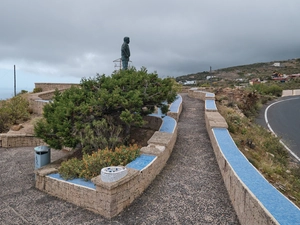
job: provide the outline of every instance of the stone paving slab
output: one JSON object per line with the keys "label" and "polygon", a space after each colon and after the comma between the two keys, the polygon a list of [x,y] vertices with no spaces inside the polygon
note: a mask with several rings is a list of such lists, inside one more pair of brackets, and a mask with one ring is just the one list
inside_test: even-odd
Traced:
{"label": "stone paving slab", "polygon": [[[237,217],[231,204],[218,167],[205,126],[204,115],[204,102],[187,96],[183,93],[183,110],[178,123],[178,137],[172,154],[165,167],[144,193],[119,215],[110,220],[99,215],[48,195],[34,188],[34,151],[32,147],[6,149],[0,147],[0,224],[6,225],[15,224],[87,224],[109,224],[113,225],[144,224],[239,224]],[[65,152],[51,150],[52,160],[61,157]]]}

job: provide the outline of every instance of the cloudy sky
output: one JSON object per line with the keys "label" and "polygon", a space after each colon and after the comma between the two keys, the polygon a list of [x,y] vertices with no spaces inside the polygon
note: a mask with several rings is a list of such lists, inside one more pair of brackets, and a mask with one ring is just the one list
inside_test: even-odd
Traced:
{"label": "cloudy sky", "polygon": [[97,73],[109,75],[116,69],[113,60],[120,58],[120,50],[124,36],[130,36],[130,45],[132,65],[138,68],[145,66],[150,72],[157,71],[160,77],[182,75],[209,70],[210,66],[214,69],[246,64],[290,59],[300,57],[300,32],[299,28],[300,14],[300,0],[294,0],[155,0],[148,1],[136,0],[50,0],[46,1],[36,0],[0,0],[0,74],[1,78],[0,89],[13,88],[13,65],[17,67],[17,87],[31,91],[35,82],[79,82],[81,78],[93,76]]}

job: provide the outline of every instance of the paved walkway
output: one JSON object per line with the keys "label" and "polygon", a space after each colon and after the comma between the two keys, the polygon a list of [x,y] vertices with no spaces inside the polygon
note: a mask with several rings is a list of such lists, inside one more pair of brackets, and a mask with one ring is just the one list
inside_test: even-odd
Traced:
{"label": "paved walkway", "polygon": [[[179,122],[178,138],[171,156],[162,172],[139,198],[123,212],[111,220],[107,220],[101,216],[46,194],[34,188],[34,152],[32,147],[4,149],[0,147],[0,224],[6,225],[15,224],[56,224],[120,224],[125,225],[130,224],[185,224],[239,224],[237,217],[231,204],[220,173],[205,126],[204,117],[204,102],[190,98],[183,93],[183,110]],[[52,159],[60,157],[64,153],[60,151],[52,152]]]}

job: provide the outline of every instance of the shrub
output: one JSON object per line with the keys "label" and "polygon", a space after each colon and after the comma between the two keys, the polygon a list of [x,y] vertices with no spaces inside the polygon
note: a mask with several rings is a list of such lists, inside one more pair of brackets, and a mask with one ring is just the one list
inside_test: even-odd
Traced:
{"label": "shrub", "polygon": [[19,95],[20,95],[28,93],[28,91],[26,90],[21,90],[20,93],[16,94]]}
{"label": "shrub", "polygon": [[83,161],[79,159],[75,158],[72,158],[72,159],[62,162],[60,167],[59,168],[59,173],[63,178],[67,180],[70,179],[78,178],[79,177],[83,167]]}
{"label": "shrub", "polygon": [[86,180],[90,180],[90,179],[99,175],[102,168],[110,166],[125,166],[139,156],[140,150],[136,144],[134,145],[130,145],[129,147],[123,146],[118,147],[113,151],[107,148],[103,150],[96,151],[91,154],[84,154],[81,160],[74,158],[71,159],[62,163],[59,169],[59,174],[65,179],[82,178]]}
{"label": "shrub", "polygon": [[35,126],[35,135],[41,139],[53,148],[60,149],[64,146],[73,148],[80,143],[84,150],[93,151],[107,147],[113,149],[121,144],[126,144],[130,133],[131,126],[135,125],[140,126],[144,124],[143,116],[147,115],[154,112],[156,106],[161,108],[166,113],[168,107],[162,107],[175,100],[177,88],[174,79],[170,78],[160,79],[156,73],[150,73],[144,68],[138,71],[134,68],[114,73],[111,76],[99,75],[93,78],[83,78],[79,87],[74,86],[62,93],[55,92],[53,102],[44,106],[44,119],[37,122]]}
{"label": "shrub", "polygon": [[38,87],[33,89],[33,93],[38,93],[43,91],[41,87]]}
{"label": "shrub", "polygon": [[10,116],[10,120],[12,124],[16,124],[16,123],[28,120],[30,118],[29,109],[29,104],[28,100],[19,95],[17,96],[16,96],[7,101],[7,105]]}
{"label": "shrub", "polygon": [[269,84],[265,84],[261,83],[263,84],[257,84],[253,85],[253,87],[252,88],[257,91],[261,94],[266,95],[270,95],[278,97],[280,97],[282,93],[283,88],[275,84],[267,85]]}
{"label": "shrub", "polygon": [[16,96],[10,99],[3,101],[0,102],[0,133],[6,132],[8,131],[10,126],[14,124],[22,122],[27,120],[30,118],[29,109],[29,104],[28,100],[19,95]]}
{"label": "shrub", "polygon": [[[8,131],[10,125],[11,125],[9,121],[10,121],[10,117],[8,108],[3,106],[3,104],[0,104],[0,133],[4,133],[4,132]],[[3,100],[2,103],[4,102]]]}

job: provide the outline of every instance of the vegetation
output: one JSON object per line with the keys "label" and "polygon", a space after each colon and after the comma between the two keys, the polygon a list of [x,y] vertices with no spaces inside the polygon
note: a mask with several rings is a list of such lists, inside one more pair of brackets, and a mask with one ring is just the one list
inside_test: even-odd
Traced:
{"label": "vegetation", "polygon": [[259,84],[255,84],[252,86],[251,87],[252,90],[254,90],[258,91],[259,94],[264,95],[269,95],[279,97],[281,96],[283,88],[277,84],[272,83],[270,84],[261,83]]}
{"label": "vegetation", "polygon": [[15,124],[20,123],[29,119],[30,117],[29,108],[29,104],[28,100],[22,97],[22,95],[18,95],[10,99],[0,101],[0,133],[3,133],[8,131],[10,127],[11,126]]}
{"label": "vegetation", "polygon": [[96,151],[91,154],[84,154],[81,160],[75,157],[69,160],[62,163],[59,169],[59,174],[65,179],[84,178],[82,179],[88,180],[99,175],[102,168],[110,166],[125,166],[139,156],[140,152],[137,145],[130,145],[129,147],[123,146],[117,147],[114,151],[108,148],[101,150]]}
{"label": "vegetation", "polygon": [[35,124],[35,132],[36,136],[42,139],[53,148],[60,149],[64,146],[73,148],[80,144],[84,153],[90,153],[99,149],[103,149],[108,148],[113,150],[120,145],[127,144],[131,126],[140,126],[144,123],[143,116],[154,112],[156,106],[161,108],[164,113],[168,110],[168,104],[174,101],[176,97],[176,88],[175,81],[170,78],[160,79],[156,73],[148,73],[145,67],[140,70],[132,69],[116,72],[110,76],[98,75],[93,78],[82,78],[79,88],[74,86],[62,93],[56,92],[52,102],[44,107],[44,118]]}
{"label": "vegetation", "polygon": [[293,201],[296,205],[300,206],[300,169],[298,164],[293,162],[285,148],[281,144],[278,138],[264,128],[254,123],[253,120],[263,101],[274,98],[278,95],[278,86],[258,85],[260,86],[254,86],[250,89],[240,90],[238,95],[243,98],[231,97],[219,91],[216,97],[219,111],[226,120],[228,124],[228,129],[238,147],[252,164],[280,191]]}
{"label": "vegetation", "polygon": [[[248,85],[249,81],[254,78],[258,78],[261,80],[266,80],[270,81],[274,71],[279,74],[287,74],[285,75],[298,74],[300,71],[300,59],[290,59],[283,61],[276,61],[276,63],[280,63],[280,66],[274,66],[275,62],[257,63],[247,65],[243,65],[213,70],[211,72],[205,71],[176,77],[177,82],[191,81],[192,80],[197,82],[197,86],[207,85],[208,84],[212,87],[226,87],[244,85]],[[279,81],[273,81],[271,82],[285,87],[284,89],[289,89],[286,87],[294,88],[300,88],[300,78],[294,80],[290,80],[285,83],[279,83]],[[215,76],[212,80],[207,81],[207,76]]]}
{"label": "vegetation", "polygon": [[42,88],[38,87],[33,89],[33,93],[38,93],[43,91]]}

